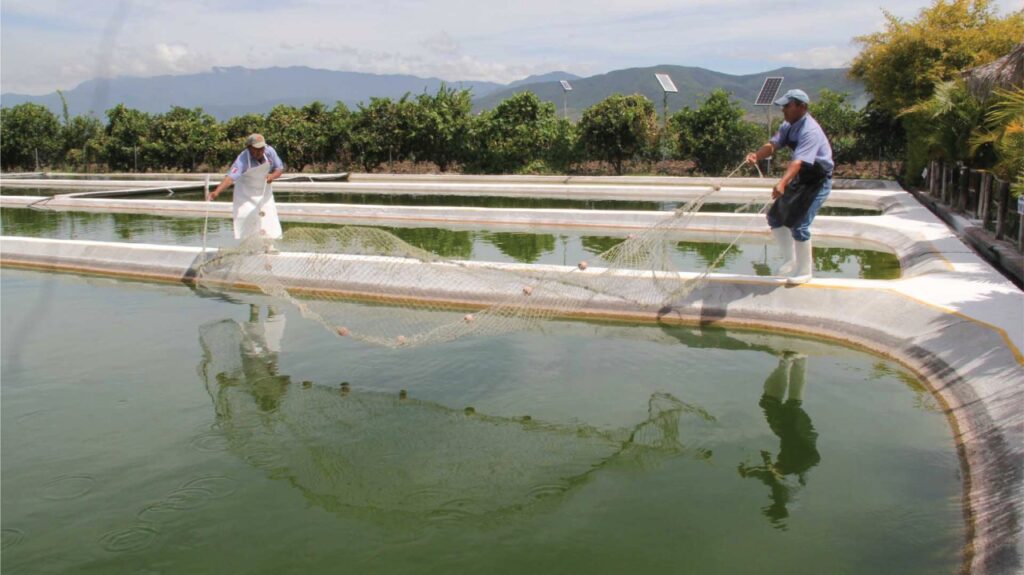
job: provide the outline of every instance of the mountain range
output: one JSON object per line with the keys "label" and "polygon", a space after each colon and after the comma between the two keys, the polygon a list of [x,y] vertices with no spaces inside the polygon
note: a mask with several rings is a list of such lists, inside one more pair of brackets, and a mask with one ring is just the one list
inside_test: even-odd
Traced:
{"label": "mountain range", "polygon": [[[150,113],[164,113],[173,105],[191,108],[199,107],[221,120],[247,113],[266,113],[276,104],[301,106],[316,100],[331,106],[340,101],[352,108],[375,97],[401,98],[404,94],[434,93],[443,85],[470,90],[474,100],[474,111],[488,110],[516,92],[530,91],[575,117],[584,109],[615,93],[640,93],[653,100],[661,112],[662,91],[654,76],[655,72],[669,74],[680,91],[667,97],[669,112],[696,105],[701,97],[716,88],[725,88],[751,112],[756,111],[752,103],[766,76],[784,76],[782,90],[800,86],[814,98],[822,88],[848,93],[855,105],[862,106],[867,98],[862,85],[846,77],[846,69],[827,69],[813,70],[782,68],[757,74],[735,76],[695,67],[663,65],[654,67],[625,69],[583,78],[567,72],[553,72],[532,76],[507,84],[479,81],[453,81],[405,75],[335,71],[296,66],[255,69],[240,67],[217,67],[203,73],[89,80],[64,93],[71,116],[94,113],[99,116],[118,103]],[[59,114],[63,111],[59,94],[54,92],[46,95],[0,94],[0,106],[9,107],[28,102],[40,104]],[[570,80],[573,90],[565,94],[558,80]]]}

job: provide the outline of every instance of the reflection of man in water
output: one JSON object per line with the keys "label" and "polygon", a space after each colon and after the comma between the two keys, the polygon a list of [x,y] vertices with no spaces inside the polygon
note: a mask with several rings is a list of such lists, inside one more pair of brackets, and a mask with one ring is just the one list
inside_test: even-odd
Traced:
{"label": "reflection of man in water", "polygon": [[264,321],[260,321],[260,307],[255,304],[250,304],[250,314],[249,321],[242,327],[246,336],[245,345],[251,349],[246,350],[251,355],[273,354],[274,363],[276,364],[276,356],[281,350],[281,345],[285,324],[285,316],[279,313],[275,306],[267,306],[267,315]]}
{"label": "reflection of man in water", "polygon": [[779,360],[779,364],[765,382],[763,394],[759,402],[770,428],[780,439],[779,453],[774,463],[768,451],[761,450],[762,465],[740,464],[738,470],[742,477],[755,477],[771,488],[772,504],[762,510],[776,528],[785,529],[783,520],[789,516],[787,506],[796,488],[786,483],[786,475],[796,475],[801,486],[806,484],[806,473],[821,461],[816,446],[817,434],[809,416],[802,408],[802,395],[805,382],[806,357],[786,352]]}

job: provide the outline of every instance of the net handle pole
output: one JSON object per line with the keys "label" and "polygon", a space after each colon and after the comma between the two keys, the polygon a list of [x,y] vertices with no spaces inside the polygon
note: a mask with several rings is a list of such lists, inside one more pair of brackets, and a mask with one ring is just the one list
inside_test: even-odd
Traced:
{"label": "net handle pole", "polygon": [[209,213],[211,200],[210,197],[210,178],[209,174],[206,174],[204,182],[204,199],[205,203],[204,218],[202,237],[202,252],[205,256],[207,249],[207,237]]}

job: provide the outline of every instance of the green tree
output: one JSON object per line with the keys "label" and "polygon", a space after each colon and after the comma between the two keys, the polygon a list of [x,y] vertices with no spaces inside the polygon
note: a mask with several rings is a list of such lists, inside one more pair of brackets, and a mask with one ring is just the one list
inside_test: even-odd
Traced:
{"label": "green tree", "polygon": [[77,116],[70,118],[62,128],[62,139],[65,161],[72,166],[83,166],[87,168],[90,162],[98,160],[101,156],[104,146],[104,130],[103,123],[93,115]]}
{"label": "green tree", "polygon": [[[922,10],[914,21],[905,21],[885,11],[886,30],[855,38],[864,47],[851,65],[850,76],[862,81],[879,106],[895,115],[915,106],[932,96],[938,84],[958,79],[964,69],[988,63],[1010,52],[1024,35],[1024,10],[1018,10],[1001,17],[994,11],[992,0],[935,0],[931,6]],[[915,179],[930,155],[934,155],[934,131],[924,113],[904,117],[902,124],[907,137],[907,161],[904,172]]]}
{"label": "green tree", "polygon": [[1011,90],[997,90],[994,94],[995,98],[985,116],[984,125],[973,134],[970,140],[970,152],[976,155],[983,147],[991,147],[995,157],[995,161],[992,166],[992,171],[997,177],[1010,182],[1014,194],[1018,197],[1024,196],[1024,88],[1017,87]]}
{"label": "green tree", "polygon": [[301,108],[281,104],[274,106],[267,116],[263,135],[278,153],[283,162],[292,169],[301,170],[306,166],[315,162],[326,153],[327,137],[327,119],[328,111],[321,102],[314,102]]}
{"label": "green tree", "polygon": [[325,161],[335,161],[340,162],[344,165],[348,164],[351,151],[351,130],[353,119],[353,114],[345,104],[339,101],[328,114],[326,128],[327,136]]}
{"label": "green tree", "polygon": [[745,155],[763,140],[762,128],[744,120],[745,112],[741,105],[732,99],[728,92],[723,89],[716,89],[695,109],[686,107],[672,116],[671,121],[674,130],[678,133],[679,153],[682,158],[694,160],[699,170],[708,175],[719,175],[743,161]]}
{"label": "green tree", "polygon": [[858,135],[858,130],[861,124],[861,113],[847,100],[848,94],[836,92],[823,88],[818,99],[810,104],[809,111],[822,127],[830,142],[833,152],[833,159],[837,165],[856,161],[859,149],[857,145]]}
{"label": "green tree", "polygon": [[248,135],[254,133],[264,133],[266,125],[266,119],[262,114],[250,113],[231,118],[222,124],[223,139],[218,146],[218,156],[217,165],[223,165],[230,164],[245,146],[245,140]]}
{"label": "green tree", "polygon": [[144,154],[146,145],[150,140],[150,133],[152,122],[151,116],[141,111],[129,108],[123,104],[119,104],[106,112],[108,120],[105,133],[103,156],[109,168],[113,170],[127,170],[136,168],[136,162],[140,153]]}
{"label": "green tree", "polygon": [[471,119],[471,96],[469,90],[458,90],[442,85],[435,95],[420,94],[408,109],[412,116],[406,120],[410,129],[407,140],[410,154],[418,161],[432,161],[444,173],[452,164],[464,160],[468,147]]}
{"label": "green tree", "polygon": [[930,159],[937,159],[972,163],[973,156],[969,144],[972,137],[981,127],[984,121],[985,107],[969,91],[964,81],[956,80],[939,83],[931,97],[904,111],[903,116],[912,116],[920,122],[916,130],[920,137],[918,144],[923,145]]}
{"label": "green tree", "polygon": [[4,169],[18,168],[29,169],[37,168],[37,157],[39,166],[50,164],[58,160],[62,149],[61,126],[56,116],[46,108],[37,104],[25,103],[13,107],[0,109],[0,160]]}
{"label": "green tree", "polygon": [[473,137],[475,148],[471,168],[488,173],[517,173],[535,161],[544,159],[558,139],[560,128],[554,103],[542,102],[533,92],[521,92],[499,103],[494,109],[479,116],[474,124]]}
{"label": "green tree", "polygon": [[658,127],[657,115],[653,103],[641,94],[626,96],[615,94],[585,110],[577,127],[580,145],[588,158],[605,161],[611,164],[617,174],[621,174],[624,161],[647,152],[656,144]]}
{"label": "green tree", "polygon": [[351,124],[351,139],[353,153],[366,171],[371,171],[382,163],[401,158],[406,148],[407,132],[403,130],[403,124],[407,121],[408,95],[395,102],[388,98],[371,98],[369,105],[360,104]]}
{"label": "green tree", "polygon": [[167,113],[156,116],[153,120],[152,131],[152,140],[147,147],[150,165],[194,171],[199,163],[217,162],[217,146],[223,139],[223,128],[214,117],[206,113],[200,108],[189,109],[183,107],[173,106]]}
{"label": "green tree", "polygon": [[849,75],[864,82],[867,89],[880,104],[896,114],[931,96],[937,83],[958,78],[962,70],[990,62],[1010,52],[1024,36],[1024,10],[1019,10],[1002,17],[995,14],[992,0],[936,0],[931,6],[921,11],[916,20],[907,22],[885,11],[886,30],[855,38],[864,47],[852,63]]}
{"label": "green tree", "polygon": [[856,158],[867,159],[884,158],[890,160],[901,157],[906,153],[906,135],[901,118],[873,99],[866,106],[861,112],[859,124],[856,129],[857,137],[857,147]]}

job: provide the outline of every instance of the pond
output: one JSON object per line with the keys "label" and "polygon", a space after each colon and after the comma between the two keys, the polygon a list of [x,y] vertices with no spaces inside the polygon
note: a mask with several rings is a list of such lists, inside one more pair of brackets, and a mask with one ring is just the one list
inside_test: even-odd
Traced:
{"label": "pond", "polygon": [[[67,572],[149,572],[600,573],[649,572],[742,573],[948,573],[958,569],[964,538],[959,465],[948,421],[923,383],[896,362],[825,342],[755,332],[654,325],[549,322],[540,333],[530,331],[410,349],[386,349],[330,335],[289,308],[272,308],[261,295],[203,293],[178,284],[161,285],[7,269],[0,278],[2,338],[3,572],[8,573]],[[386,318],[399,310],[353,304],[354,312]]]}
{"label": "pond", "polygon": [[[446,258],[469,260],[574,265],[583,259],[597,267],[604,263],[597,256],[624,240],[625,234],[614,236],[599,232],[587,234],[571,228],[562,233],[531,233],[485,230],[381,227],[406,242]],[[2,234],[66,239],[202,245],[204,220],[199,218],[174,218],[135,214],[40,211],[19,208],[0,209],[0,230]],[[866,248],[850,248],[816,245],[812,251],[817,277],[840,277],[874,279],[894,279],[900,277],[900,264],[894,254]],[[716,272],[769,276],[782,262],[776,247],[763,236],[745,236],[724,256]],[[720,241],[679,241],[672,256],[678,269],[686,271],[702,271],[718,259],[733,238],[722,233]],[[212,217],[207,224],[207,246],[227,246],[233,243],[231,221]],[[283,222],[285,230],[300,227],[330,227],[325,225]]]}
{"label": "pond", "polygon": [[[443,206],[516,209],[563,209],[596,210],[664,211],[672,211],[682,206],[686,202],[619,200],[594,200],[582,199],[460,195],[372,194],[294,191],[279,190],[274,193],[277,203],[325,203],[402,206]],[[29,195],[46,196],[64,193],[100,190],[0,187],[0,195]],[[842,216],[860,216],[881,215],[881,210],[826,205],[819,210],[819,215]],[[168,199],[200,201],[204,198],[202,191],[183,191],[168,195],[167,191],[136,195],[124,198],[149,199]],[[734,213],[742,206],[738,204],[707,202],[701,208],[701,212]],[[755,204],[746,208],[746,212],[756,213],[764,204]],[[225,193],[216,201],[231,202],[231,193]],[[140,182],[139,187],[147,186],[146,182]]]}

